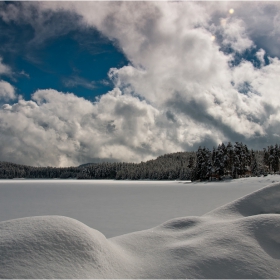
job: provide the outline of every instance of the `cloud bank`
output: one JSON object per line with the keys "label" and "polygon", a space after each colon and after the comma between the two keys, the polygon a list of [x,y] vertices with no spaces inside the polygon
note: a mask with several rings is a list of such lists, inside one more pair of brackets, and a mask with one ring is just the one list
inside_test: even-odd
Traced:
{"label": "cloud bank", "polygon": [[[9,4],[2,16],[7,22],[16,20],[17,8],[22,10],[20,20],[34,24],[35,20],[40,27],[49,18],[55,18],[56,13],[73,15],[75,20],[72,29],[78,25],[93,27],[114,42],[131,63],[123,67],[110,69],[108,74],[115,88],[92,103],[71,93],[63,93],[53,89],[42,89],[35,92],[31,100],[22,100],[4,105],[0,111],[1,117],[0,125],[1,151],[1,160],[13,161],[27,164],[68,166],[86,162],[98,157],[137,162],[149,159],[164,153],[195,149],[200,145],[212,146],[223,141],[243,141],[253,148],[260,148],[279,141],[280,133],[279,95],[280,85],[278,78],[280,73],[279,48],[278,40],[280,31],[277,23],[280,15],[279,3],[259,3],[255,5],[246,2],[232,3],[166,2],[31,2],[20,4]],[[41,42],[50,35],[47,24],[39,39],[33,39]],[[62,26],[56,30],[57,37],[71,28]],[[30,7],[37,13],[35,18],[27,12]],[[1,96],[12,99],[13,94],[1,93]],[[231,7],[234,11],[233,15],[228,12]]]}

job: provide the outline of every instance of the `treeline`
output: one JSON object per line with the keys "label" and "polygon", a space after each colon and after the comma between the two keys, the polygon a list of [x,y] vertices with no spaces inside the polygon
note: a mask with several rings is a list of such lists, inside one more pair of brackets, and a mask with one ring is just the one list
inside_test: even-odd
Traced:
{"label": "treeline", "polygon": [[2,179],[25,178],[33,179],[40,178],[38,179],[49,178],[59,178],[63,179],[70,178],[77,178],[77,174],[79,174],[82,170],[82,168],[78,167],[68,167],[64,168],[48,167],[37,167],[21,165],[7,162],[0,162],[0,178]]}
{"label": "treeline", "polygon": [[265,175],[269,173],[278,173],[280,166],[280,148],[277,144],[273,146],[269,146],[261,151],[249,150],[247,146],[237,141],[233,146],[230,142],[226,146],[224,142],[211,150],[201,146],[196,152],[178,152],[161,156],[156,159],[145,162],[137,163],[127,163],[123,162],[113,163],[95,163],[74,167],[59,168],[53,167],[34,167],[5,162],[0,162],[0,179],[27,178],[33,179],[38,178],[58,178],[65,179],[69,178],[84,179],[92,179],[143,180],[147,179],[154,180],[220,180],[226,178],[238,178],[248,176],[256,176]]}
{"label": "treeline", "polygon": [[112,179],[123,180],[127,179],[136,180],[141,179],[164,180],[173,180],[177,179],[186,180],[190,179],[190,173],[191,171],[188,165],[190,158],[194,159],[196,152],[179,152],[177,153],[169,154],[158,157],[157,159],[139,163],[98,163],[87,164],[77,167],[58,168],[54,167],[36,167],[21,165],[5,162],[0,162],[0,179],[27,178],[58,178],[65,179],[69,178],[86,179]]}
{"label": "treeline", "polygon": [[191,177],[191,169],[189,165],[190,162],[194,161],[196,152],[177,152],[179,153],[168,154],[158,157],[157,159],[139,163],[105,163],[90,165],[83,169],[83,171],[78,175],[77,179],[112,179],[123,180],[127,179],[134,180],[142,180],[146,179],[157,180],[173,180],[177,179],[182,180],[189,180]]}

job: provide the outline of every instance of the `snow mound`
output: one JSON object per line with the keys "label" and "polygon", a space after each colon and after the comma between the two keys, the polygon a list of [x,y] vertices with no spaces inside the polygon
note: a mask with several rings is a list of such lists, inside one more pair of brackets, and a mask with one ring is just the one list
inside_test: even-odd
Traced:
{"label": "snow mound", "polygon": [[99,278],[113,278],[117,274],[126,276],[126,269],[124,265],[125,261],[120,251],[114,247],[116,246],[106,239],[104,235],[97,231],[76,220],[70,218],[57,216],[42,216],[40,217],[33,217],[11,220],[0,223],[0,278],[90,278],[94,277]]}
{"label": "snow mound", "polygon": [[108,239],[99,232],[73,219],[56,216],[33,217],[6,221],[0,223],[0,278],[7,278],[217,278],[280,278],[280,184],[276,183],[262,189],[199,217],[185,217],[170,220],[154,228]]}

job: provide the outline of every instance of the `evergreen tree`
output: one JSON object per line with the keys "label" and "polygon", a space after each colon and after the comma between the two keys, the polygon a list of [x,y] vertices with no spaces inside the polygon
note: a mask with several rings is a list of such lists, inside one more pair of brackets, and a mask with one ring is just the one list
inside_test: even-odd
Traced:
{"label": "evergreen tree", "polygon": [[215,154],[214,158],[212,155],[213,163],[213,168],[215,173],[219,180],[224,176],[226,172],[226,168],[228,163],[228,160],[227,149],[223,142],[220,146],[219,144],[217,150],[215,150]]}
{"label": "evergreen tree", "polygon": [[255,153],[252,149],[251,151],[251,171],[253,176],[257,176],[259,175],[259,171],[257,162],[256,158]]}

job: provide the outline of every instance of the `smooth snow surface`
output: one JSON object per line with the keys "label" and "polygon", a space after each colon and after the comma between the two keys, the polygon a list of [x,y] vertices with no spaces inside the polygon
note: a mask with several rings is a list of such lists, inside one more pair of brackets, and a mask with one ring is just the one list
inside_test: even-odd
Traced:
{"label": "smooth snow surface", "polygon": [[5,221],[0,223],[0,278],[7,278],[280,278],[280,183],[275,183],[199,217],[187,217],[172,219],[156,227],[146,230],[107,239],[99,232],[73,219],[57,216],[34,217]]}
{"label": "smooth snow surface", "polygon": [[175,181],[125,181],[103,180],[0,180],[0,221],[21,218],[31,216],[57,215],[70,217],[100,231],[108,238],[132,232],[151,228],[170,219],[185,216],[200,216],[218,207],[259,189],[271,183],[280,181],[280,175],[270,175],[266,177],[246,178],[236,180],[216,182],[204,182],[194,183]]}

